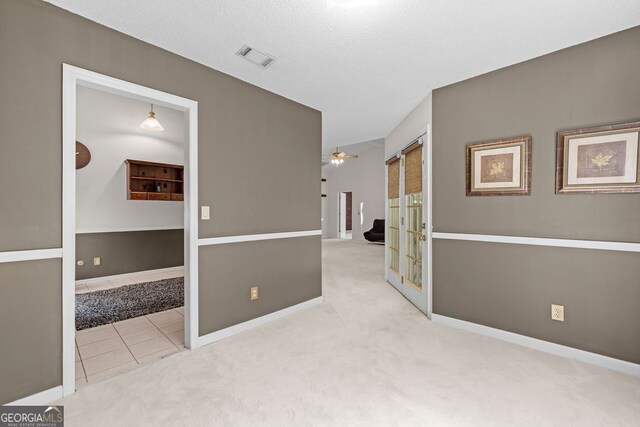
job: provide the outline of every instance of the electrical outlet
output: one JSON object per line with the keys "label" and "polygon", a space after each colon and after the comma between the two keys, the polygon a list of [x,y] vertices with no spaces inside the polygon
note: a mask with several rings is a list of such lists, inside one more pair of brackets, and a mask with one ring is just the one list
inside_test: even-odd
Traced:
{"label": "electrical outlet", "polygon": [[250,294],[250,298],[253,302],[253,300],[257,300],[259,297],[258,288],[257,286],[255,287],[251,287]]}
{"label": "electrical outlet", "polygon": [[84,266],[84,261],[82,260],[78,260],[77,263],[77,265],[81,267]]}
{"label": "electrical outlet", "polygon": [[93,265],[96,266],[100,266],[101,264],[101,257],[94,257],[93,261]]}
{"label": "electrical outlet", "polygon": [[554,320],[564,322],[564,307],[565,306],[552,304],[551,307],[551,319]]}

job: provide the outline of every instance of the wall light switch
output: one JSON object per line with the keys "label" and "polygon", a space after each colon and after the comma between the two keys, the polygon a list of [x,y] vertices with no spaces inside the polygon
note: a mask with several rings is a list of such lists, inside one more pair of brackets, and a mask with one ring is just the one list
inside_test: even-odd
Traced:
{"label": "wall light switch", "polygon": [[208,206],[201,206],[201,220],[209,220],[210,218],[210,207]]}
{"label": "wall light switch", "polygon": [[552,304],[551,307],[551,316],[552,320],[554,320],[564,322],[564,307],[565,306]]}
{"label": "wall light switch", "polygon": [[78,260],[77,263],[77,265],[81,267],[84,266],[84,261],[82,260]]}
{"label": "wall light switch", "polygon": [[257,300],[259,297],[258,291],[258,287],[256,286],[257,287],[252,287],[250,293],[251,300]]}
{"label": "wall light switch", "polygon": [[96,266],[100,266],[101,264],[101,257],[94,257],[93,261],[93,265]]}

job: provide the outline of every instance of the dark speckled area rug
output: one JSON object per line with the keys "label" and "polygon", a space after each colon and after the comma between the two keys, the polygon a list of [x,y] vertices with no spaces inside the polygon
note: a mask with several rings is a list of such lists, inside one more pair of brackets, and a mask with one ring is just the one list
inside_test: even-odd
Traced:
{"label": "dark speckled area rug", "polygon": [[184,281],[183,277],[122,286],[115,288],[85,293],[76,295],[76,330],[81,330],[145,315],[183,306],[184,300]]}

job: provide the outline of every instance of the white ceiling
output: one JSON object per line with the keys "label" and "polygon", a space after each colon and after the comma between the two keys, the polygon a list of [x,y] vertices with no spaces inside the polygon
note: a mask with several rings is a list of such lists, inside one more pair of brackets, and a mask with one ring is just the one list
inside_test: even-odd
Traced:
{"label": "white ceiling", "polygon": [[[433,89],[442,86],[640,24],[640,0],[369,0],[370,5],[350,9],[328,8],[326,0],[47,0],[52,3],[95,21],[322,111],[323,115],[323,146],[329,148],[383,137]],[[234,54],[244,43],[275,56],[278,60],[265,71]]]}
{"label": "white ceiling", "polygon": [[79,141],[91,146],[92,142],[82,139],[84,133],[107,135],[117,135],[131,139],[131,143],[144,143],[145,138],[156,141],[156,146],[159,140],[167,144],[183,147],[185,143],[184,131],[185,117],[183,112],[176,110],[159,106],[153,106],[156,117],[165,130],[161,132],[150,131],[140,128],[140,124],[147,118],[150,108],[150,104],[130,98],[79,85],[77,89],[78,121],[78,136]]}

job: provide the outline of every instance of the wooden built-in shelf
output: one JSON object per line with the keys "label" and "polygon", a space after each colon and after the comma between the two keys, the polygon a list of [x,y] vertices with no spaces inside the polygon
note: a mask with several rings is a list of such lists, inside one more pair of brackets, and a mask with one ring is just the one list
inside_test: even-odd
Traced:
{"label": "wooden built-in shelf", "polygon": [[160,163],[128,159],[124,162],[127,164],[127,200],[184,201],[184,166],[180,165]]}
{"label": "wooden built-in shelf", "polygon": [[181,183],[185,182],[182,180],[167,179],[159,178],[139,177],[137,177],[131,176],[130,179],[146,180],[157,181],[176,182]]}

